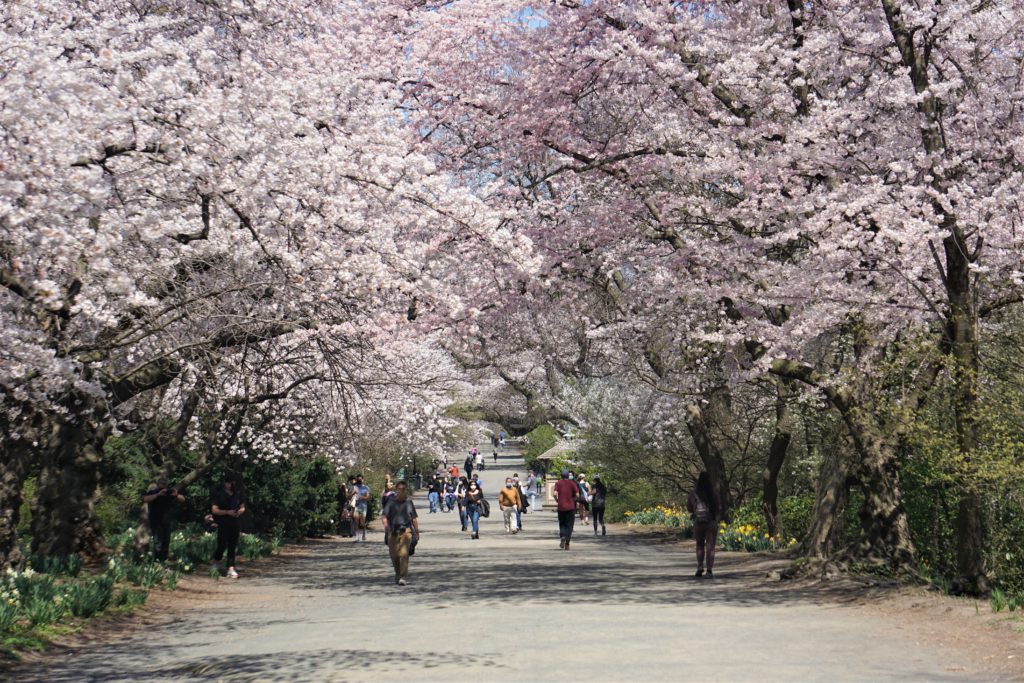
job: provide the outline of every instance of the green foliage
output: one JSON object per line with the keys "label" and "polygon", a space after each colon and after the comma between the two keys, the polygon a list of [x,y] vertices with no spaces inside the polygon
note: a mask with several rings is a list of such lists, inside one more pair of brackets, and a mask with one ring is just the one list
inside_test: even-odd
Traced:
{"label": "green foliage", "polygon": [[166,571],[162,565],[155,563],[141,563],[128,565],[125,572],[125,578],[135,585],[147,590],[155,586],[161,585],[165,577]]}
{"label": "green foliage", "polygon": [[13,630],[19,618],[19,611],[17,603],[0,599],[0,634],[8,633]]}
{"label": "green foliage", "polygon": [[779,514],[782,534],[787,537],[794,538],[800,543],[804,540],[809,532],[814,505],[814,496],[811,492],[798,495],[786,496],[778,501]]}
{"label": "green foliage", "polygon": [[270,555],[273,549],[273,544],[257,536],[248,534],[245,534],[240,537],[239,550],[246,559],[251,561],[257,559],[262,556]]}
{"label": "green foliage", "polygon": [[[526,435],[527,444],[523,454],[527,469],[536,469],[538,457],[555,445],[558,441],[559,437],[557,431],[549,425],[544,424],[538,427],[533,430]],[[552,465],[548,470],[550,472],[557,472]]]}
{"label": "green foliage", "polygon": [[[622,483],[613,480],[607,482],[609,492],[606,503],[606,517],[609,521],[618,522],[626,519],[625,512],[640,510],[667,502],[659,493],[649,481],[640,480]],[[609,476],[602,473],[602,477]]]}
{"label": "green foliage", "polygon": [[273,463],[255,463],[245,471],[244,481],[247,507],[251,512],[254,531],[271,534],[277,533],[289,538],[323,535],[331,531],[338,516],[337,503],[338,487],[333,465],[325,457],[298,459]]}
{"label": "green foliage", "polygon": [[721,523],[717,540],[717,546],[723,550],[750,552],[777,550],[797,545],[797,539],[791,538],[787,541],[781,536],[772,537],[763,531],[758,524],[738,523],[734,521],[732,524]]}
{"label": "green foliage", "polygon": [[1005,592],[1002,590],[997,588],[992,591],[990,599],[991,610],[996,613],[1003,611],[1008,605],[1008,599]]}
{"label": "green foliage", "polygon": [[686,537],[692,536],[693,531],[691,518],[688,512],[680,508],[675,508],[662,505],[658,505],[650,508],[645,508],[635,512],[631,510],[624,511],[623,515],[629,524],[639,526],[655,525],[673,529],[680,529]]}
{"label": "green foliage", "polygon": [[67,609],[73,615],[80,618],[88,618],[106,609],[111,603],[114,593],[114,579],[107,574],[94,579],[75,582],[66,589],[66,597]]}
{"label": "green foliage", "polygon": [[34,571],[47,574],[58,575],[64,575],[74,577],[79,575],[82,565],[80,556],[75,555],[70,556],[52,557],[32,556],[29,561],[29,565]]}
{"label": "green foliage", "polygon": [[127,588],[122,588],[118,595],[117,602],[117,607],[127,608],[131,608],[143,605],[146,601],[149,593],[145,590],[139,590]]}

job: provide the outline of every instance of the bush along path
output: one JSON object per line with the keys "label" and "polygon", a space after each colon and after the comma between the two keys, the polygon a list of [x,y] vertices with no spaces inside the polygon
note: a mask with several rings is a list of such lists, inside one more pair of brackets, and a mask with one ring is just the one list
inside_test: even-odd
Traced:
{"label": "bush along path", "polygon": [[[491,679],[499,668],[504,679],[550,681],[586,677],[592,682],[641,679],[651,681],[697,680],[962,681],[1012,680],[1018,674],[964,649],[964,621],[950,644],[923,633],[942,620],[908,622],[904,604],[883,613],[811,586],[764,581],[766,572],[787,562],[765,553],[723,552],[713,580],[694,579],[693,543],[665,543],[660,536],[614,525],[605,538],[578,524],[571,551],[559,550],[556,515],[550,506],[526,514],[520,534],[505,535],[500,513],[482,520],[479,541],[460,531],[457,513],[429,513],[422,497],[417,499],[422,535],[411,563],[408,586],[397,586],[379,528],[375,523],[366,544],[337,538],[300,545],[235,582],[221,581],[213,591],[191,591],[206,579],[187,584],[195,607],[176,604],[146,627],[54,653],[43,661],[11,669],[20,682],[255,680],[320,681],[440,680]],[[482,473],[485,494],[492,503],[506,476],[525,470],[518,452],[506,451]],[[998,650],[1003,667],[1009,654],[1024,657],[1019,648]]]}
{"label": "bush along path", "polygon": [[[172,537],[170,553],[174,560],[166,564],[153,563],[149,557],[137,558],[130,548],[136,530],[129,529],[109,540],[114,552],[102,568],[84,568],[77,556],[62,558],[33,557],[24,570],[7,569],[0,577],[0,658],[10,660],[26,650],[43,648],[53,638],[87,628],[89,619],[102,614],[124,613],[145,604],[150,590],[175,590],[182,575],[207,570],[216,545],[216,535],[211,533],[187,534],[177,531]],[[249,562],[276,552],[281,546],[280,538],[267,540],[255,535],[242,534],[238,554]],[[220,572],[211,568],[210,577],[220,579]]]}

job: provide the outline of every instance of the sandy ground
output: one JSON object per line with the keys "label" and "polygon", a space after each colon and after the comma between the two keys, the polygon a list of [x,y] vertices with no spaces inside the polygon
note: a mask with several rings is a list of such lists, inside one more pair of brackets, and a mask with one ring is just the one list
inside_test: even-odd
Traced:
{"label": "sandy ground", "polygon": [[[86,635],[74,636],[0,675],[17,681],[363,681],[401,680],[630,681],[1024,681],[1024,637],[1017,623],[991,614],[986,603],[953,599],[917,589],[895,589],[849,581],[826,583],[769,581],[765,575],[784,564],[778,558],[722,552],[713,581],[693,579],[692,544],[616,526],[602,539],[579,526],[571,552],[559,551],[556,517],[550,509],[526,515],[522,534],[505,537],[496,503],[475,542],[460,531],[456,513],[427,515],[425,499],[420,507],[423,533],[406,588],[395,586],[381,531],[371,532],[367,544],[332,538],[289,547],[280,555],[243,568],[239,582],[191,576],[173,592],[155,592],[142,613],[99,624]],[[522,461],[511,454],[483,477],[492,502],[501,479]]]}

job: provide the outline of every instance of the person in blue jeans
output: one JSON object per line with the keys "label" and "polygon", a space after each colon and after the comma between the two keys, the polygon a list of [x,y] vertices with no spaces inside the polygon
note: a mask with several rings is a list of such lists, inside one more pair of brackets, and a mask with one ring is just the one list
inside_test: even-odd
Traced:
{"label": "person in blue jeans", "polygon": [[479,520],[481,513],[481,502],[483,495],[475,480],[471,480],[465,498],[465,503],[466,513],[472,526],[472,539],[479,539]]}
{"label": "person in blue jeans", "polygon": [[456,502],[456,486],[454,482],[448,479],[444,487],[445,493],[443,511],[450,512],[455,508]]}
{"label": "person in blue jeans", "polygon": [[430,483],[428,491],[429,513],[436,513],[440,505],[440,499],[441,483],[438,478],[434,477]]}

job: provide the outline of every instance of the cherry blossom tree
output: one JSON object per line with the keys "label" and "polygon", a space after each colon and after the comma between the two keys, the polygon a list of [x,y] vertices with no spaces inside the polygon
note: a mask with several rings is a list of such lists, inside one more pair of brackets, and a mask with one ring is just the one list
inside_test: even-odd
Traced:
{"label": "cherry blossom tree", "polygon": [[[865,492],[863,543],[851,550],[855,556],[906,568],[913,566],[913,548],[900,502],[897,449],[903,430],[937,373],[950,372],[957,378],[957,434],[966,463],[976,443],[978,317],[1020,300],[1019,184],[1021,9],[1010,2],[912,3],[893,0],[655,3],[562,1],[541,7],[525,2],[455,2],[422,14],[414,45],[424,73],[410,90],[432,143],[454,171],[492,174],[506,181],[484,199],[516,210],[520,228],[548,257],[540,281],[561,279],[565,308],[574,308],[584,287],[622,300],[618,325],[638,331],[633,357],[645,357],[645,341],[657,330],[674,356],[703,343],[721,350],[689,365],[679,380],[696,386],[721,373],[731,382],[769,372],[814,388],[842,415],[857,457],[843,467]],[[985,589],[979,499],[966,468],[959,521],[959,582],[966,591]],[[881,386],[877,369],[909,337],[930,340],[936,349],[896,388]],[[683,335],[661,332],[667,320]],[[606,282],[591,276],[596,265]]]}
{"label": "cherry blossom tree", "polygon": [[265,395],[293,396],[304,387],[386,382],[376,349],[431,330],[459,309],[478,279],[449,277],[474,261],[529,263],[529,244],[502,227],[501,217],[453,183],[427,156],[414,152],[400,106],[404,64],[392,14],[357,3],[257,0],[241,2],[12,2],[0,9],[3,86],[0,96],[0,317],[5,338],[0,375],[4,445],[0,557],[16,562],[15,535],[22,479],[29,464],[40,468],[33,519],[35,551],[50,555],[102,551],[92,509],[103,442],[140,397],[172,383],[180,384],[180,414],[188,425],[190,388],[214,407]]}

